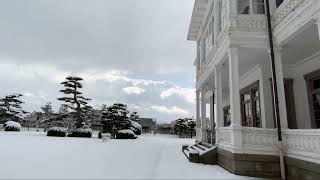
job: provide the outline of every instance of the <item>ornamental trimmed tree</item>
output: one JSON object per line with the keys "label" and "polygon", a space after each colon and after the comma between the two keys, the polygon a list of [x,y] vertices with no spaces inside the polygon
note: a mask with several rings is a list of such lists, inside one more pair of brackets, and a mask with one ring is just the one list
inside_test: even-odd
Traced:
{"label": "ornamental trimmed tree", "polygon": [[81,82],[82,81],[84,80],[80,77],[74,76],[68,76],[65,81],[61,83],[64,87],[65,89],[59,91],[61,92],[65,95],[67,96],[59,98],[58,99],[59,101],[63,101],[65,104],[65,106],[72,110],[71,111],[70,113],[69,113],[76,123],[75,124],[75,128],[80,128],[85,124],[88,113],[92,108],[89,106],[87,101],[88,101],[92,100],[84,97],[80,91],[83,87],[83,86]]}
{"label": "ornamental trimmed tree", "polygon": [[14,121],[21,121],[24,117],[25,114],[27,114],[27,112],[23,110],[21,105],[25,103],[21,100],[19,99],[24,95],[20,94],[11,94],[13,95],[8,95],[1,99],[0,100],[0,117],[3,118]]}
{"label": "ornamental trimmed tree", "polygon": [[123,128],[127,127],[130,122],[128,116],[129,112],[127,109],[127,105],[119,103],[116,103],[106,109],[108,110],[102,112],[101,121],[103,125],[104,131],[105,132],[111,132],[112,134],[116,133],[113,131],[118,131],[123,129]]}

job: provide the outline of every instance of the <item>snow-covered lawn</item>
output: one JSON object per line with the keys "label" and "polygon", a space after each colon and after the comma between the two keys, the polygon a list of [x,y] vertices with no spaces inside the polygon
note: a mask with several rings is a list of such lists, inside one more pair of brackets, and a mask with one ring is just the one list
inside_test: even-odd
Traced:
{"label": "snow-covered lawn", "polygon": [[30,179],[47,178],[55,179],[59,178],[88,179],[157,179],[203,179],[249,179],[246,177],[242,177],[231,174],[219,166],[213,166],[189,163],[181,151],[181,145],[187,143],[193,143],[192,139],[178,139],[171,136],[163,136],[143,135],[135,140],[109,140],[103,143],[101,140],[94,138],[90,139],[46,137],[43,132],[5,132],[1,131],[0,134],[0,178],[26,178]]}

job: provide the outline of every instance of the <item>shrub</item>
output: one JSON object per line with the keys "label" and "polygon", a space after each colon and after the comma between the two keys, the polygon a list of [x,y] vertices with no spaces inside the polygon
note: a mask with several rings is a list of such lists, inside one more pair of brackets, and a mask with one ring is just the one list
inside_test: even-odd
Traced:
{"label": "shrub", "polygon": [[116,133],[116,139],[136,139],[137,137],[133,131],[129,129],[124,129],[126,130],[121,130]]}
{"label": "shrub", "polygon": [[90,128],[77,128],[79,129],[74,129],[69,132],[68,137],[78,137],[91,138],[92,136],[92,129]]}
{"label": "shrub", "polygon": [[4,125],[5,131],[20,131],[21,127],[22,126],[18,123],[13,121],[7,121]]}
{"label": "shrub", "polygon": [[130,129],[135,133],[133,134],[140,135],[141,135],[142,130],[142,126],[138,123],[134,121],[131,121],[130,124]]}
{"label": "shrub", "polygon": [[53,128],[49,128],[47,132],[47,136],[63,137],[65,137],[67,132],[67,129],[66,128],[56,127],[51,127]]}

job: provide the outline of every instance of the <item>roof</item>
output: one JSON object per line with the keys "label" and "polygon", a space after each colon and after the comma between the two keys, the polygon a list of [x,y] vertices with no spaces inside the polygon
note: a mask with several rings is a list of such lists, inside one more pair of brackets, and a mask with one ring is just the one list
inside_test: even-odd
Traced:
{"label": "roof", "polygon": [[189,28],[188,35],[187,39],[192,41],[196,41],[197,39],[197,37],[202,25],[205,18],[204,18],[207,11],[208,3],[209,5],[209,0],[195,0],[193,11]]}

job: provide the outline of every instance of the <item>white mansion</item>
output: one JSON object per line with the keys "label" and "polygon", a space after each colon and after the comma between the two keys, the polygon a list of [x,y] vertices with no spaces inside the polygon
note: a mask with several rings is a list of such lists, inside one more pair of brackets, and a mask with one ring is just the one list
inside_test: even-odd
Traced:
{"label": "white mansion", "polygon": [[[217,146],[217,164],[236,174],[243,175],[269,177],[280,177],[278,136],[276,126],[276,118],[273,88],[272,83],[272,73],[270,57],[270,48],[265,0],[195,0],[188,36],[188,40],[197,42],[197,56],[194,64],[196,68],[197,120],[197,141],[206,144],[211,144]],[[320,86],[320,0],[270,0],[270,3],[274,49],[279,100],[279,104],[286,172],[288,179],[320,179],[320,128]]]}

